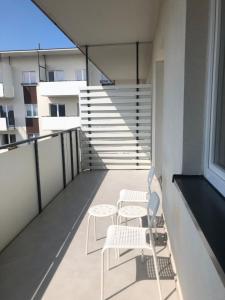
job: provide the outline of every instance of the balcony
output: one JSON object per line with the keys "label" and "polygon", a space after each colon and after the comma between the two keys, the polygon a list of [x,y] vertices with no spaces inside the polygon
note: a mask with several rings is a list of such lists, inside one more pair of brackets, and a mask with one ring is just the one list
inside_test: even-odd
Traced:
{"label": "balcony", "polygon": [[7,117],[0,117],[0,131],[14,130],[15,128],[15,122],[14,117],[13,115],[13,119],[10,120],[10,123],[9,120]]}
{"label": "balcony", "polygon": [[79,91],[81,87],[85,87],[86,85],[86,81],[56,81],[54,82],[41,82],[39,83],[40,95],[50,97],[73,96],[77,96],[79,95]]}
{"label": "balcony", "polygon": [[7,131],[8,128],[7,123],[7,119],[5,118],[0,118],[0,131]]}
{"label": "balcony", "polygon": [[42,117],[41,119],[42,125],[42,129],[45,130],[50,130],[54,131],[58,130],[65,130],[71,128],[79,127],[80,125],[80,117],[71,116],[69,117]]}
{"label": "balcony", "polygon": [[[77,299],[81,300],[92,299],[100,299],[100,254],[109,220],[100,220],[97,224],[97,231],[98,239],[96,243],[90,233],[89,255],[85,255],[85,242],[87,219],[87,210],[90,205],[105,203],[115,204],[118,198],[119,191],[123,188],[146,190],[147,171],[113,171],[100,171],[84,172],[78,175],[72,183],[50,203],[46,209],[28,226],[0,256],[0,286],[1,296],[5,299]],[[113,252],[110,259],[111,268],[106,274],[105,294],[107,299],[123,299],[136,300],[141,294],[141,299],[147,300],[151,294],[151,299],[158,299],[158,292],[154,272],[152,272],[152,257],[145,253],[145,264],[140,261],[140,253],[133,251],[123,251],[117,264]],[[162,226],[161,211],[158,224],[160,235],[156,249],[157,249],[161,272],[161,282],[164,299],[179,300],[174,279],[174,273],[169,256],[169,252],[166,243],[167,238]],[[157,180],[153,188],[158,189]],[[61,174],[58,169],[58,174],[54,174],[55,178]],[[43,140],[38,147],[42,148],[41,143],[47,143]],[[51,162],[47,162],[50,170]],[[41,149],[40,155],[44,154]],[[33,202],[35,197],[31,198]],[[13,286],[18,288],[10,288]]]}

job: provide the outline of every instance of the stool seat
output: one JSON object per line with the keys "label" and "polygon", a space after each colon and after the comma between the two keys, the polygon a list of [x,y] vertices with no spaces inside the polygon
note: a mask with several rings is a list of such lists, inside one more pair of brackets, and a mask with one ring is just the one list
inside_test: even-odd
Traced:
{"label": "stool seat", "polygon": [[89,214],[94,217],[100,217],[98,218],[105,217],[109,217],[115,215],[117,212],[117,207],[113,205],[103,204],[99,204],[101,205],[96,205],[91,207],[88,211]]}
{"label": "stool seat", "polygon": [[118,215],[125,218],[139,218],[143,217],[147,215],[147,209],[143,207],[139,206],[125,206],[121,208],[120,208],[118,212]]}

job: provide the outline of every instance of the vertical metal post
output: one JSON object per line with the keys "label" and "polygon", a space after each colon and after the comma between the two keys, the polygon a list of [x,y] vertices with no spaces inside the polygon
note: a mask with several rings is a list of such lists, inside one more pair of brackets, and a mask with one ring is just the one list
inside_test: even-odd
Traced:
{"label": "vertical metal post", "polygon": [[70,149],[71,165],[71,175],[73,181],[74,179],[74,166],[73,151],[73,143],[72,136],[72,132],[70,129],[69,133],[70,141]]}
{"label": "vertical metal post", "polygon": [[66,186],[66,173],[65,162],[65,158],[64,143],[64,137],[63,133],[60,134],[61,138],[61,145],[62,159],[62,163],[63,179],[63,185],[65,189]]}
{"label": "vertical metal post", "polygon": [[[139,82],[139,42],[136,42],[136,83],[138,86]],[[139,145],[138,141],[139,139],[138,133],[139,133],[138,127],[139,125],[139,117],[137,114],[136,119],[136,125],[137,129],[136,132],[137,136],[136,137],[136,147],[140,146]],[[136,100],[137,98],[136,105],[136,112],[138,115],[139,111],[139,103],[138,98],[139,100],[139,95],[136,95]],[[137,154],[136,159],[138,162],[139,157]],[[137,88],[136,91],[137,93],[139,90],[139,88]],[[139,151],[137,148],[136,153],[140,152]],[[136,163],[137,167],[139,164],[140,163]]]}
{"label": "vertical metal post", "polygon": [[80,172],[80,164],[79,149],[79,133],[77,128],[75,132],[76,132],[76,153],[77,167],[77,174],[81,173]]}
{"label": "vertical metal post", "polygon": [[48,78],[47,73],[47,68],[46,57],[44,54],[44,58],[45,70],[45,80],[47,83],[48,79],[47,76]]}
{"label": "vertical metal post", "polygon": [[86,44],[85,48],[85,52],[86,56],[85,54],[86,60],[86,78],[87,86],[89,86],[89,69],[88,54],[88,47]]}
{"label": "vertical metal post", "polygon": [[[87,86],[89,86],[89,72],[88,57],[88,46],[84,47],[86,48],[86,74]],[[89,166],[91,169],[92,163],[90,162],[92,158],[90,155],[89,157]],[[91,111],[89,110],[87,111],[88,115],[91,115]],[[87,126],[91,128],[91,124],[89,122]],[[91,121],[91,117],[88,116],[88,121]],[[91,144],[89,143],[89,149],[91,149]],[[89,150],[89,154],[93,153],[91,152],[93,151]],[[90,100],[90,97],[87,97],[87,100]],[[87,132],[90,134],[91,134],[91,131]],[[89,142],[91,141],[91,138],[89,138]],[[89,90],[87,90],[87,93],[89,93]],[[88,104],[88,107],[90,107],[90,104]]]}
{"label": "vertical metal post", "polygon": [[38,202],[38,207],[39,215],[42,211],[42,205],[41,188],[40,177],[39,160],[38,147],[38,143],[36,139],[34,142],[35,161],[36,175],[37,186]]}

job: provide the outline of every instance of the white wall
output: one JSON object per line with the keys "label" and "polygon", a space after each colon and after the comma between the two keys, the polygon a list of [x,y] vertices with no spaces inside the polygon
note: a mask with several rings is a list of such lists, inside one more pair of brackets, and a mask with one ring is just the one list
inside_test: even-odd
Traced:
{"label": "white wall", "polygon": [[[164,61],[163,110],[158,109],[162,106],[158,103],[157,93],[154,93],[155,114],[162,113],[163,122],[161,143],[162,147],[162,162],[163,208],[169,236],[184,300],[220,300],[225,299],[225,290],[221,281],[203,242],[186,208],[181,194],[172,182],[172,175],[187,172],[194,174],[201,172],[201,160],[203,155],[202,144],[204,105],[204,81],[206,57],[206,42],[208,7],[207,1],[177,0],[168,0],[163,3],[153,45],[153,85],[155,91],[157,86],[157,62]],[[154,119],[159,119],[159,115],[155,115]]]}

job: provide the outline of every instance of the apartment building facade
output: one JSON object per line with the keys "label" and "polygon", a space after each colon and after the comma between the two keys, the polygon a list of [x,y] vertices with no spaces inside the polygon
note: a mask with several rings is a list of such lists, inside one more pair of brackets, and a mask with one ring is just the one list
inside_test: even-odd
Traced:
{"label": "apartment building facade", "polygon": [[[19,51],[8,51],[0,53],[0,145],[10,144],[20,140],[50,133],[56,131],[74,127],[79,123],[79,88],[86,86],[86,60],[84,55],[77,48],[71,49],[57,49],[41,50]],[[88,61],[89,78],[91,85],[98,85],[103,77],[100,71],[92,64]]]}

